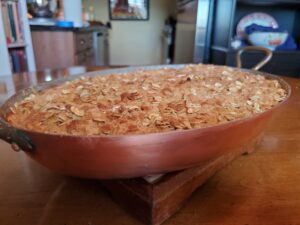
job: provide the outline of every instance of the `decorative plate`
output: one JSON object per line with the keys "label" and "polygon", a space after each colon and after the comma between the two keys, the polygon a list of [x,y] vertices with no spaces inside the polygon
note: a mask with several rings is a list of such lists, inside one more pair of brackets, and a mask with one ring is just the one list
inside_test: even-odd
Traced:
{"label": "decorative plate", "polygon": [[236,33],[238,37],[243,39],[246,38],[245,28],[250,25],[254,23],[258,25],[270,27],[274,28],[278,28],[279,26],[276,20],[270,15],[265,13],[259,12],[254,12],[243,17],[239,22],[236,29]]}

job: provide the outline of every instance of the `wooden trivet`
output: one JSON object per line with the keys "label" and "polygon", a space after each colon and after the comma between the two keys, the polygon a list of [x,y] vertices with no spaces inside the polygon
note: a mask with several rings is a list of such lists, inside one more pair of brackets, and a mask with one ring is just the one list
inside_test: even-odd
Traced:
{"label": "wooden trivet", "polygon": [[249,153],[254,149],[254,145],[251,143],[251,147],[243,148],[242,150],[231,152],[200,166],[176,172],[169,173],[162,176],[143,178],[112,180],[101,181],[102,184],[109,193],[114,201],[120,205],[127,211],[146,224],[153,225],[160,225],[167,219],[180,209],[184,203],[198,187],[200,187],[205,181],[238,156],[244,153]]}

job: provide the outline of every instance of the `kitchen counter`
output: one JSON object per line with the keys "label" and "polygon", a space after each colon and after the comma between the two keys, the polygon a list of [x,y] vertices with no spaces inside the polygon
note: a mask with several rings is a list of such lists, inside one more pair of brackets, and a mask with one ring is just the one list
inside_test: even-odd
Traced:
{"label": "kitchen counter", "polygon": [[108,28],[105,26],[96,26],[78,27],[64,27],[52,26],[34,25],[30,25],[30,30],[33,31],[64,31],[81,32],[85,32],[98,31],[102,31],[100,30],[106,31]]}
{"label": "kitchen counter", "polygon": [[[285,77],[283,78],[292,85],[292,96],[279,113],[275,116],[265,132],[262,142],[252,154],[241,156],[220,171],[195,192],[180,211],[163,224],[165,225],[186,224],[204,224],[208,225],[219,224],[257,225],[262,224],[279,225],[286,224],[295,225],[300,223],[300,86],[300,80]],[[23,152],[15,153],[8,144],[0,140],[0,225],[24,224],[37,225],[52,225],[57,224],[74,225],[121,224],[126,225],[141,224],[124,211],[108,197],[107,193],[101,188],[99,180],[86,180],[58,175],[46,169],[30,159]],[[70,73],[77,73],[106,68],[104,67],[79,67],[72,69],[18,74],[12,78],[6,78],[8,86],[6,95],[2,93],[3,100],[15,91],[31,84],[66,76]],[[4,82],[5,78],[1,77],[0,82]]]}

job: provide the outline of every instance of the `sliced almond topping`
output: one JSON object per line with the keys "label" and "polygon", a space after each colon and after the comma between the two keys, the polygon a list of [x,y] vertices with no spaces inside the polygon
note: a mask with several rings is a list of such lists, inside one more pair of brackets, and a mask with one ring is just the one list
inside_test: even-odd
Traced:
{"label": "sliced almond topping", "polygon": [[70,110],[72,110],[70,111],[76,115],[76,116],[83,117],[85,113],[83,112],[85,111],[74,106],[71,106]]}

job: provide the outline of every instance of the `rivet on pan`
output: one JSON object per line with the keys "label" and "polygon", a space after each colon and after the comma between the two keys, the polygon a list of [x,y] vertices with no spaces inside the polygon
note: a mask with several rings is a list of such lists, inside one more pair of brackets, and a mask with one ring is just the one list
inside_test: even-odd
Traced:
{"label": "rivet on pan", "polygon": [[11,144],[12,149],[17,152],[21,151],[21,149],[18,144],[14,143],[13,141]]}

